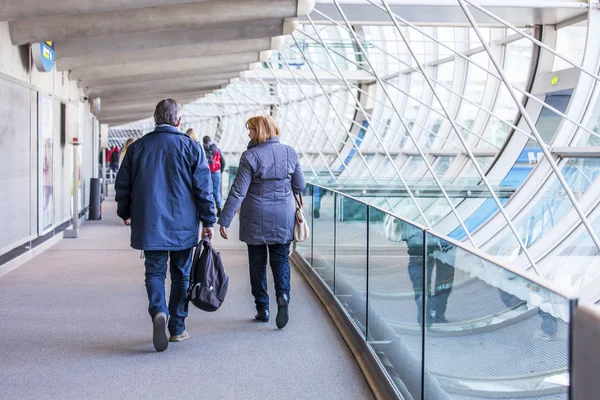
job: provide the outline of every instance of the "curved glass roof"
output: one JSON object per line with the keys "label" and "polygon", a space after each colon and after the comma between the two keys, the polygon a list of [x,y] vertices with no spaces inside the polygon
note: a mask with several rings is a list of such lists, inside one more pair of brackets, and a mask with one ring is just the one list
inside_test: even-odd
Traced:
{"label": "curved glass roof", "polygon": [[[526,17],[507,7],[502,18],[474,12],[475,26],[467,22],[411,21],[396,14],[397,27],[389,15],[379,10],[380,21],[346,21],[338,15],[329,15],[317,8],[268,60],[227,87],[185,106],[184,126],[215,137],[230,164],[235,164],[248,143],[245,121],[255,114],[271,114],[278,120],[284,134],[281,140],[297,149],[306,174],[311,181],[335,187],[483,251],[500,260],[530,270],[563,287],[589,296],[588,300],[600,301],[600,291],[589,289],[600,272],[598,264],[600,225],[600,128],[600,15],[594,13],[571,14],[563,21],[523,21]],[[151,119],[111,129],[111,140],[118,142],[152,129]],[[389,188],[384,197],[374,188]],[[366,0],[365,7],[379,8]],[[562,3],[572,13],[575,7]]]}

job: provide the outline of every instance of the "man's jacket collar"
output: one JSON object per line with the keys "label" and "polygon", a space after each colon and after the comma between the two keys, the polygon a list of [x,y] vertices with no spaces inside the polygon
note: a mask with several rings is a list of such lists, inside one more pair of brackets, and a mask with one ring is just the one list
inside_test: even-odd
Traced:
{"label": "man's jacket collar", "polygon": [[180,131],[176,127],[166,124],[162,124],[160,125],[156,125],[155,128],[150,134],[155,133],[171,133],[184,135],[186,134]]}

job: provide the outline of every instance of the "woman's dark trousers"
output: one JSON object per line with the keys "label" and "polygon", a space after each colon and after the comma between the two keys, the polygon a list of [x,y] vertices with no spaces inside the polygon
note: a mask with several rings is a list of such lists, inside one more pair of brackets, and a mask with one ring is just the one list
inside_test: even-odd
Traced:
{"label": "woman's dark trousers", "polygon": [[284,294],[289,296],[290,292],[290,274],[289,253],[290,243],[284,244],[262,245],[248,245],[249,266],[252,295],[255,297],[256,310],[269,310],[269,301],[266,270],[267,264],[267,255],[269,258],[274,280],[276,294],[278,297]]}

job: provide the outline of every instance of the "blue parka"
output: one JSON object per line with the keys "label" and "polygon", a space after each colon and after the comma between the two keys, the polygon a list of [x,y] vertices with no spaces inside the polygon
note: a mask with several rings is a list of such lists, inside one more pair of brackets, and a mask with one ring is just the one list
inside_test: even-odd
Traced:
{"label": "blue parka", "polygon": [[292,193],[301,193],[306,186],[305,181],[296,151],[291,147],[281,144],[278,138],[273,138],[265,142],[252,147],[243,153],[241,157],[236,177],[218,222],[222,226],[228,227],[241,204],[239,234],[240,240],[251,245],[288,243],[293,240],[293,236],[295,216],[295,202]]}
{"label": "blue parka", "polygon": [[154,131],[135,141],[128,149],[116,179],[115,185],[118,216],[124,220],[131,218],[131,246],[136,249],[145,250],[182,250],[191,248],[199,242],[199,222],[205,227],[212,227],[216,220],[214,208],[211,176],[204,153],[197,143],[173,126],[167,125],[157,125]]}

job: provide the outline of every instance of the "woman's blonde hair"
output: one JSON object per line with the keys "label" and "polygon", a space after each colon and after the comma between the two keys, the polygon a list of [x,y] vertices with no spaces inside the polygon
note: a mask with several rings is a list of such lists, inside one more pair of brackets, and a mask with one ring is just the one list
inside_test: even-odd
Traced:
{"label": "woman's blonde hair", "polygon": [[272,138],[280,136],[280,131],[274,119],[270,116],[256,116],[249,119],[246,123],[246,129],[253,129],[257,132],[257,136],[254,140],[255,144],[263,143]]}
{"label": "woman's blonde hair", "polygon": [[186,135],[187,135],[193,140],[196,142],[198,142],[198,139],[195,132],[192,128],[191,128],[186,131]]}
{"label": "woman's blonde hair", "polygon": [[122,151],[126,151],[129,146],[134,142],[134,139],[133,138],[129,138],[125,143]]}
{"label": "woman's blonde hair", "polygon": [[125,143],[119,155],[119,167],[120,167],[124,159],[124,158],[129,146],[134,143],[134,139],[133,138],[129,138]]}

